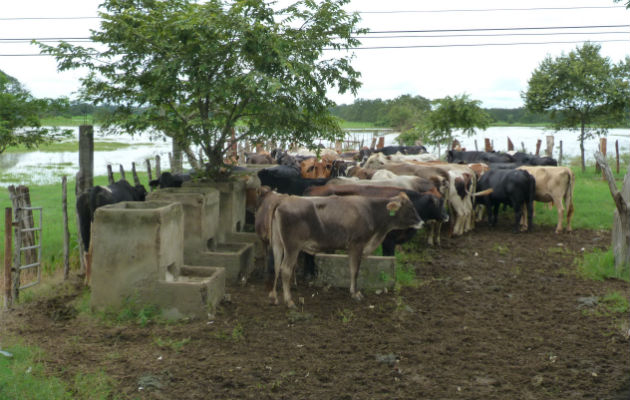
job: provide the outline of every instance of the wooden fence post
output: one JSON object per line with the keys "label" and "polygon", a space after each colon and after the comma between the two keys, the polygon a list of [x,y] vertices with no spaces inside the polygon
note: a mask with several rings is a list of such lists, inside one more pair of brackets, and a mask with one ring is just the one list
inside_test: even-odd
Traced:
{"label": "wooden fence post", "polygon": [[474,140],[475,151],[478,151],[478,146],[477,139]]}
{"label": "wooden fence post", "polygon": [[536,145],[536,150],[535,155],[538,156],[540,155],[540,147],[541,149],[542,140],[540,139],[538,139]]}
{"label": "wooden fence post", "polygon": [[159,179],[161,175],[161,160],[159,155],[156,155],[155,160],[156,164],[155,168],[156,174],[156,179]]}
{"label": "wooden fence post", "polygon": [[487,152],[492,152],[493,150],[492,145],[489,138],[485,138],[484,141],[484,150]]}
{"label": "wooden fence post", "polygon": [[512,151],[514,150],[514,146],[512,141],[511,141],[509,137],[507,139],[507,149],[508,151]]}
{"label": "wooden fence post", "polygon": [[616,159],[616,173],[618,174],[620,170],[619,152],[619,145],[618,140],[615,141]]}
{"label": "wooden fence post", "polygon": [[132,162],[132,174],[134,182],[134,185],[140,185],[140,181],[138,176],[137,174],[135,162]]}
{"label": "wooden fence post", "polygon": [[550,136],[546,136],[546,156],[548,157],[552,157],[553,153],[554,141],[554,136],[548,135]]}
{"label": "wooden fence post", "polygon": [[[75,194],[77,198],[82,194],[87,192],[93,185],[94,157],[93,126],[89,125],[81,125],[79,128],[79,172],[77,172],[75,179]],[[80,270],[82,274],[86,271],[85,259],[85,254],[83,242],[80,232],[80,225],[77,213],[76,222],[78,233],[77,237],[79,246]]]}
{"label": "wooden fence post", "polygon": [[564,141],[560,140],[559,145],[559,154],[558,165],[562,165],[563,153],[563,142]]}
{"label": "wooden fence post", "polygon": [[12,276],[12,228],[13,224],[12,217],[12,207],[5,207],[5,229],[4,233],[5,237],[4,250],[4,308],[7,309],[12,306],[12,284],[11,280]]}
{"label": "wooden fence post", "polygon": [[64,241],[63,248],[63,266],[64,264],[63,274],[64,280],[67,280],[69,276],[69,239],[70,241],[68,223],[67,198],[67,177],[64,175],[62,178],[62,202],[63,224],[63,237]]}

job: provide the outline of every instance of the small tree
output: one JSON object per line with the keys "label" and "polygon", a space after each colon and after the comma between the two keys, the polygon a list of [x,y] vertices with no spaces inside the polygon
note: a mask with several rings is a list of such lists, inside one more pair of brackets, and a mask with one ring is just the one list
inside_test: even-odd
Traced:
{"label": "small tree", "polygon": [[471,100],[467,94],[452,97],[448,96],[444,98],[433,101],[434,108],[414,129],[413,133],[405,134],[402,139],[409,144],[417,139],[421,139],[425,143],[440,146],[444,144],[449,145],[453,140],[453,131],[457,129],[461,129],[463,134],[470,136],[474,135],[477,129],[481,129],[485,130],[489,125],[491,121],[491,117],[480,107],[481,102],[478,100]]}
{"label": "small tree", "polygon": [[63,134],[69,134],[69,132],[53,128],[42,127],[40,119],[44,113],[63,110],[68,104],[67,100],[39,99],[35,98],[21,85],[19,81],[0,70],[0,153],[4,152],[8,147],[22,145],[28,148],[34,148],[43,143],[53,141]]}
{"label": "small tree", "polygon": [[171,137],[195,165],[195,155],[190,146],[199,146],[209,160],[207,174],[215,179],[225,178],[224,159],[236,130],[235,140],[271,139],[312,145],[315,138],[333,140],[341,136],[341,128],[328,111],[335,103],[327,97],[327,89],[336,88],[341,94],[348,91],[357,94],[359,73],[350,66],[352,55],[336,58],[324,50],[347,50],[360,44],[355,36],[366,31],[357,28],[358,14],[348,14],[341,8],[350,0],[300,0],[277,12],[265,0],[210,0],[203,2],[192,0],[105,0],[101,6],[101,30],[91,34],[91,41],[107,46],[104,52],[63,43],[55,47],[39,44],[44,52],[55,56],[60,70],[84,67],[92,72],[82,82],[82,98],[97,103],[117,104],[116,109],[104,123],[104,127],[119,128],[132,134],[153,128]]}
{"label": "small tree", "polygon": [[584,141],[596,135],[606,134],[609,128],[616,126],[625,120],[630,99],[630,57],[616,65],[599,54],[601,45],[588,42],[569,53],[553,59],[548,55],[533,73],[528,83],[528,90],[522,94],[527,109],[533,112],[550,112],[554,129],[579,130],[582,170],[585,171]]}

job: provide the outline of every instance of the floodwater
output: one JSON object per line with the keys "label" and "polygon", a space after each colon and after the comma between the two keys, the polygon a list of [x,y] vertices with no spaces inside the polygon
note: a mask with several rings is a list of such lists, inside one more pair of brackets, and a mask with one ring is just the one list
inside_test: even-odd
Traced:
{"label": "floodwater", "polygon": [[[72,180],[78,170],[78,152],[44,152],[35,151],[26,153],[18,153],[0,154],[0,186],[5,187],[12,184],[47,184],[60,182],[61,176],[66,175]],[[118,135],[103,136],[96,127],[94,141],[113,141],[133,144],[129,147],[112,151],[96,151],[94,155],[94,175],[106,175],[107,165],[111,164],[116,176],[121,164],[129,174],[134,161],[138,171],[146,171],[145,160],[151,159],[152,170],[155,168],[155,156],[160,155],[162,169],[168,168],[168,154],[171,150],[171,141],[161,137]],[[466,149],[475,150],[475,139],[479,150],[483,149],[485,138],[491,139],[497,151],[507,151],[507,138],[511,139],[516,149],[520,150],[524,146],[527,152],[534,153],[537,139],[542,139],[541,153],[546,147],[546,136],[553,135],[555,142],[553,156],[558,159],[560,141],[562,141],[564,159],[580,155],[578,132],[566,131],[553,132],[541,128],[521,127],[492,127],[471,137],[462,136],[456,132],[455,136]],[[630,129],[611,129],[608,134],[608,155],[614,155],[614,144],[618,139],[621,153],[628,153],[630,149]],[[594,159],[593,155],[599,145],[599,137],[585,141],[585,154],[588,161]],[[369,145],[371,141],[371,134],[351,133],[348,134],[358,140],[365,139],[364,144]],[[395,144],[396,133],[385,135],[385,145]],[[429,147],[429,151],[437,153],[437,148]],[[78,138],[78,128],[73,129]]]}

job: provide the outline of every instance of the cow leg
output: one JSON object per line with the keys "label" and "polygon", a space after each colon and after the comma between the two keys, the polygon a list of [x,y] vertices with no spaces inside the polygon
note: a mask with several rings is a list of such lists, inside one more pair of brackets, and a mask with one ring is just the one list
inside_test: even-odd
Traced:
{"label": "cow leg", "polygon": [[[290,291],[291,285],[291,279],[293,275],[299,254],[299,250],[293,250],[293,251],[285,253],[282,262],[280,266],[282,277],[283,298],[286,305],[290,308],[294,308],[296,306],[292,300]],[[276,276],[278,275],[276,272]]]}
{"label": "cow leg", "polygon": [[556,199],[553,200],[553,203],[555,203],[557,210],[558,219],[556,228],[555,233],[561,233],[562,231],[562,226],[564,215],[564,209],[562,200],[560,197],[559,201]]}
{"label": "cow leg", "polygon": [[350,273],[350,293],[352,297],[357,300],[362,300],[363,296],[357,289],[357,279],[361,260],[362,250],[361,248],[352,248],[348,250],[348,254]]}
{"label": "cow leg", "polygon": [[533,201],[526,203],[527,211],[527,231],[530,233],[533,227],[533,222],[534,206]]}
{"label": "cow leg", "polygon": [[566,230],[567,232],[571,232],[572,231],[571,224],[571,220],[574,213],[574,208],[573,204],[572,199],[566,204],[567,210],[567,226]]}
{"label": "cow leg", "polygon": [[427,244],[432,247],[434,246],[434,236],[437,222],[433,221],[429,223],[429,224]]}
{"label": "cow leg", "polygon": [[269,297],[274,305],[278,305],[277,291],[276,293],[277,284],[279,277],[281,269],[281,263],[283,259],[284,251],[281,244],[274,243],[272,247],[273,252],[274,270],[274,276],[273,285],[269,293]]}
{"label": "cow leg", "polygon": [[515,223],[513,229],[514,233],[518,233],[520,230],[520,226],[521,218],[523,215],[523,211],[524,205],[517,205],[520,204],[516,202],[513,204],[518,204],[514,207],[515,219]]}

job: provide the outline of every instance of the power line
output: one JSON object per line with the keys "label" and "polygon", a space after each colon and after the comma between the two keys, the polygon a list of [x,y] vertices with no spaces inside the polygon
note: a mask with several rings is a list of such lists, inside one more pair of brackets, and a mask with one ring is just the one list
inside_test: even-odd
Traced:
{"label": "power line", "polygon": [[386,14],[409,13],[438,13],[461,12],[484,12],[507,11],[545,11],[568,10],[591,9],[604,9],[625,8],[625,6],[578,6],[576,7],[544,7],[522,8],[498,8],[476,9],[453,9],[431,10],[408,10],[386,11],[355,11],[360,14]]}
{"label": "power line", "polygon": [[630,31],[603,31],[601,32],[571,32],[549,33],[517,33],[495,34],[464,34],[442,35],[401,35],[379,36],[360,37],[358,36],[352,38],[362,39],[387,39],[394,38],[392,39],[401,38],[444,38],[467,37],[498,37],[521,36],[550,36],[573,35],[589,35],[612,34],[630,34]]}
{"label": "power line", "polygon": [[[330,48],[323,49],[329,51],[334,50],[370,50],[393,49],[433,48],[467,47],[479,47],[502,46],[531,45],[565,44],[576,44],[583,43],[586,41],[548,41],[544,42],[518,42],[496,43],[457,44],[424,45],[385,46],[368,46],[337,49]],[[36,57],[40,56],[47,57],[52,57],[52,55],[46,54],[40,54],[35,53],[31,54],[0,54],[0,57]],[[589,41],[595,43],[620,42],[630,42],[630,38],[628,39],[593,40]],[[100,54],[96,53],[92,55],[98,56]]]}
{"label": "power line", "polygon": [[[398,10],[376,11],[352,11],[360,14],[402,14],[425,13],[444,13],[481,12],[514,11],[558,11],[590,9],[610,9],[625,8],[625,6],[577,6],[575,7],[543,7],[521,8],[497,8],[475,9],[450,9],[428,10]],[[97,19],[102,19],[98,16],[76,16],[74,17],[8,17],[0,18],[0,21],[42,20],[74,20]]]}
{"label": "power line", "polygon": [[[586,41],[549,41],[545,42],[520,42],[498,43],[487,43],[465,44],[451,44],[429,45],[415,45],[393,46],[374,46],[352,47],[347,49],[348,50],[369,50],[392,49],[401,49],[424,48],[437,48],[460,47],[475,47],[498,46],[532,45],[563,44],[572,44],[583,43]],[[595,40],[589,40],[589,42],[597,43],[618,42],[630,42],[630,38],[626,39]],[[346,50],[346,49],[341,49],[327,48],[323,50]]]}
{"label": "power line", "polygon": [[367,34],[407,33],[431,33],[454,32],[465,32],[488,31],[503,31],[526,30],[541,30],[564,29],[580,29],[603,28],[611,28],[630,27],[627,23],[622,25],[597,25],[575,26],[563,26],[541,27],[514,27],[492,28],[475,28],[453,29],[441,29],[419,30],[373,31],[367,32]]}

